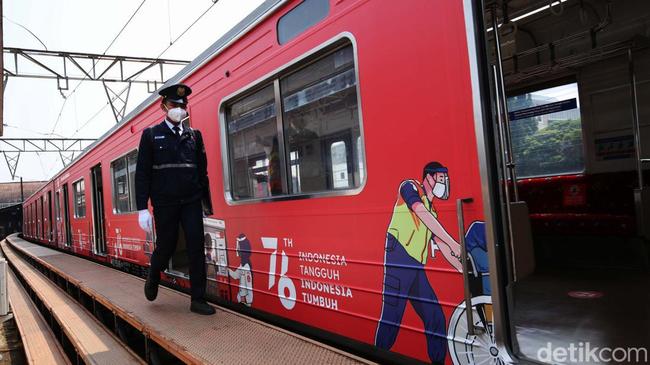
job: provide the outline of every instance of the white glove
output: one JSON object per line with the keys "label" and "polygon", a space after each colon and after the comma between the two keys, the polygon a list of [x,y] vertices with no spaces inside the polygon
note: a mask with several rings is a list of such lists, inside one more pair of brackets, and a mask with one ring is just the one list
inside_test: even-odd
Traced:
{"label": "white glove", "polygon": [[150,233],[152,230],[152,219],[151,215],[147,209],[143,210],[139,210],[138,222],[140,227],[146,232]]}

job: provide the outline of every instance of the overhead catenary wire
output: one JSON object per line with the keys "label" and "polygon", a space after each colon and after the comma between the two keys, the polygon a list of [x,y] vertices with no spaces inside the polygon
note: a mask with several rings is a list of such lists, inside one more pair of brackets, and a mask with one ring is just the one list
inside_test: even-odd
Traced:
{"label": "overhead catenary wire", "polygon": [[[142,0],[142,1],[129,18],[117,34],[106,48],[102,54],[105,55],[106,53],[127,27],[135,16],[139,11],[147,0]],[[73,90],[65,97],[64,95],[64,101],[58,114],[57,118],[53,127],[50,133],[53,133],[57,126],[60,120],[68,99],[67,98],[75,93],[87,77],[88,76],[84,76],[83,80],[79,81]],[[91,71],[94,71],[96,65],[94,62]],[[106,107],[104,106],[102,109]]]}
{"label": "overhead catenary wire", "polygon": [[[218,0],[213,0],[213,3],[202,13],[175,39],[171,42],[171,29],[170,32],[170,44],[155,58],[159,58],[168,50],[194,26],[208,11],[212,9],[212,7],[218,3]],[[93,120],[110,104],[107,103],[100,109],[90,118],[79,127],[72,136],[74,137],[77,133],[81,130]]]}
{"label": "overhead catenary wire", "polygon": [[216,1],[213,0],[213,3],[197,18],[175,39],[155,58],[160,58],[165,52],[171,48],[173,44],[174,44],[190,30],[202,17],[218,3],[218,0]]}
{"label": "overhead catenary wire", "polygon": [[114,43],[119,37],[132,20],[139,11],[146,1],[147,0],[143,0],[140,4],[132,14],[124,25],[118,33],[104,51],[103,54],[105,55],[106,53]]}
{"label": "overhead catenary wire", "polygon": [[[30,29],[23,25],[11,19],[4,15],[2,17],[11,23],[16,25],[20,27],[25,30],[37,40],[44,48],[47,52],[48,49],[44,42],[33,32]],[[4,123],[3,125],[6,127],[22,130],[27,131],[41,135],[47,136],[48,135],[55,135],[59,136],[61,135],[50,133],[48,134],[32,130],[27,128],[15,126]]]}
{"label": "overhead catenary wire", "polygon": [[[171,43],[155,58],[159,58],[168,50],[196,24],[213,6],[217,4],[218,0],[213,0],[213,3],[202,13],[177,37],[172,41],[169,42]],[[81,130],[93,120],[110,104],[107,103],[100,109],[90,118],[79,127],[72,136],[74,137],[77,133]],[[170,38],[171,41],[171,35]]]}
{"label": "overhead catenary wire", "polygon": [[41,168],[44,174],[46,171],[45,166],[43,164],[41,156],[39,152],[37,151],[36,153],[38,157],[39,164],[41,165]]}
{"label": "overhead catenary wire", "polygon": [[80,126],[78,127],[72,135],[72,137],[76,136],[79,131],[80,131],[92,121],[105,109],[110,105],[107,101],[106,104],[105,104],[100,108],[89,118]]}
{"label": "overhead catenary wire", "polygon": [[51,136],[53,135],[61,138],[65,138],[65,137],[59,134],[53,133],[55,134],[39,132],[28,128],[22,127],[17,126],[5,123],[2,125],[5,127],[17,129],[21,130],[26,131],[44,136]]}
{"label": "overhead catenary wire", "polygon": [[25,26],[15,21],[14,21],[7,17],[3,15],[3,18],[12,23],[24,29],[25,30],[35,38],[45,49],[46,50],[48,50],[47,46],[44,43],[44,42],[29,29]]}

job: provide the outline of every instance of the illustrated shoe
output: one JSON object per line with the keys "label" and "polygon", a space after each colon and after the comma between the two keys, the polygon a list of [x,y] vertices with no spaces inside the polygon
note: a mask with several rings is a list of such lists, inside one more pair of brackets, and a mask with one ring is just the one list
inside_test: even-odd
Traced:
{"label": "illustrated shoe", "polygon": [[156,299],[158,291],[159,279],[155,279],[150,272],[147,277],[144,288],[145,297],[150,301],[154,301]]}
{"label": "illustrated shoe", "polygon": [[192,300],[191,303],[190,310],[195,313],[197,313],[203,315],[212,315],[216,313],[216,310],[204,300]]}

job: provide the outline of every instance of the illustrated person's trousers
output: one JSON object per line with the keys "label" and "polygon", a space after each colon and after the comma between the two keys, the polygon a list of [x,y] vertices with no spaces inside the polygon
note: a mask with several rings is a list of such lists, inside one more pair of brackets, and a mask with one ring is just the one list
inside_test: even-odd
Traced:
{"label": "illustrated person's trousers", "polygon": [[447,348],[446,327],[446,320],[440,304],[429,282],[424,269],[424,265],[412,258],[394,236],[387,233],[383,288],[383,299],[381,317],[376,331],[375,343],[377,347],[389,350],[395,343],[407,302],[410,301],[417,314],[423,322],[429,358],[433,363],[440,364],[444,363]]}

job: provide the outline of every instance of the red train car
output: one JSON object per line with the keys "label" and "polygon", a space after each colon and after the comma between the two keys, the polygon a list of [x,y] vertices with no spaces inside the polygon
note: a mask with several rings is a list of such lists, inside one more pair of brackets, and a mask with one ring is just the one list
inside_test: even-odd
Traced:
{"label": "red train car", "polygon": [[[648,200],[641,181],[635,194],[632,181],[645,173],[628,162],[635,156],[617,143],[629,142],[611,133],[622,130],[615,121],[600,129],[588,126],[597,117],[579,108],[596,109],[597,103],[586,101],[584,90],[600,90],[598,71],[609,67],[583,48],[562,48],[565,35],[581,32],[572,16],[593,20],[583,5],[543,1],[516,2],[496,7],[495,2],[414,0],[402,3],[362,0],[268,0],[168,83],[184,82],[194,89],[189,101],[190,125],[201,130],[205,138],[214,215],[204,219],[209,298],[385,361],[416,361],[459,364],[504,363],[517,358],[541,361],[546,341],[554,347],[595,338],[587,329],[581,341],[548,318],[581,319],[599,311],[561,312],[576,307],[554,290],[595,288],[584,283],[601,283],[592,272],[576,282],[556,258],[585,257],[580,241],[594,246],[598,234],[642,252],[648,241],[635,229],[644,226],[643,204]],[[24,203],[24,237],[144,276],[155,240],[138,228],[134,180],[138,142],[142,130],[163,120],[156,95],[151,96]],[[189,286],[182,238],[164,279],[181,288]],[[593,49],[619,42],[638,31],[608,19],[615,31]],[[640,2],[629,1],[622,14],[649,13]],[[540,33],[538,43],[529,46],[525,27]],[[560,241],[576,254],[553,255]],[[593,256],[589,268],[602,272],[603,258]],[[612,178],[626,181],[624,189],[607,188]],[[601,163],[600,157],[629,159],[623,164]],[[552,142],[554,130],[574,139]],[[636,57],[647,57],[636,44],[628,49]],[[611,108],[624,114],[625,97]],[[629,129],[632,140],[644,142],[637,130]],[[539,44],[554,44],[552,58]],[[614,6],[603,1],[605,18]],[[551,57],[554,67],[540,67]],[[602,328],[615,329],[615,319]],[[548,32],[553,26],[566,32]],[[610,56],[621,57],[620,48]],[[562,156],[545,154],[564,151]]]}

